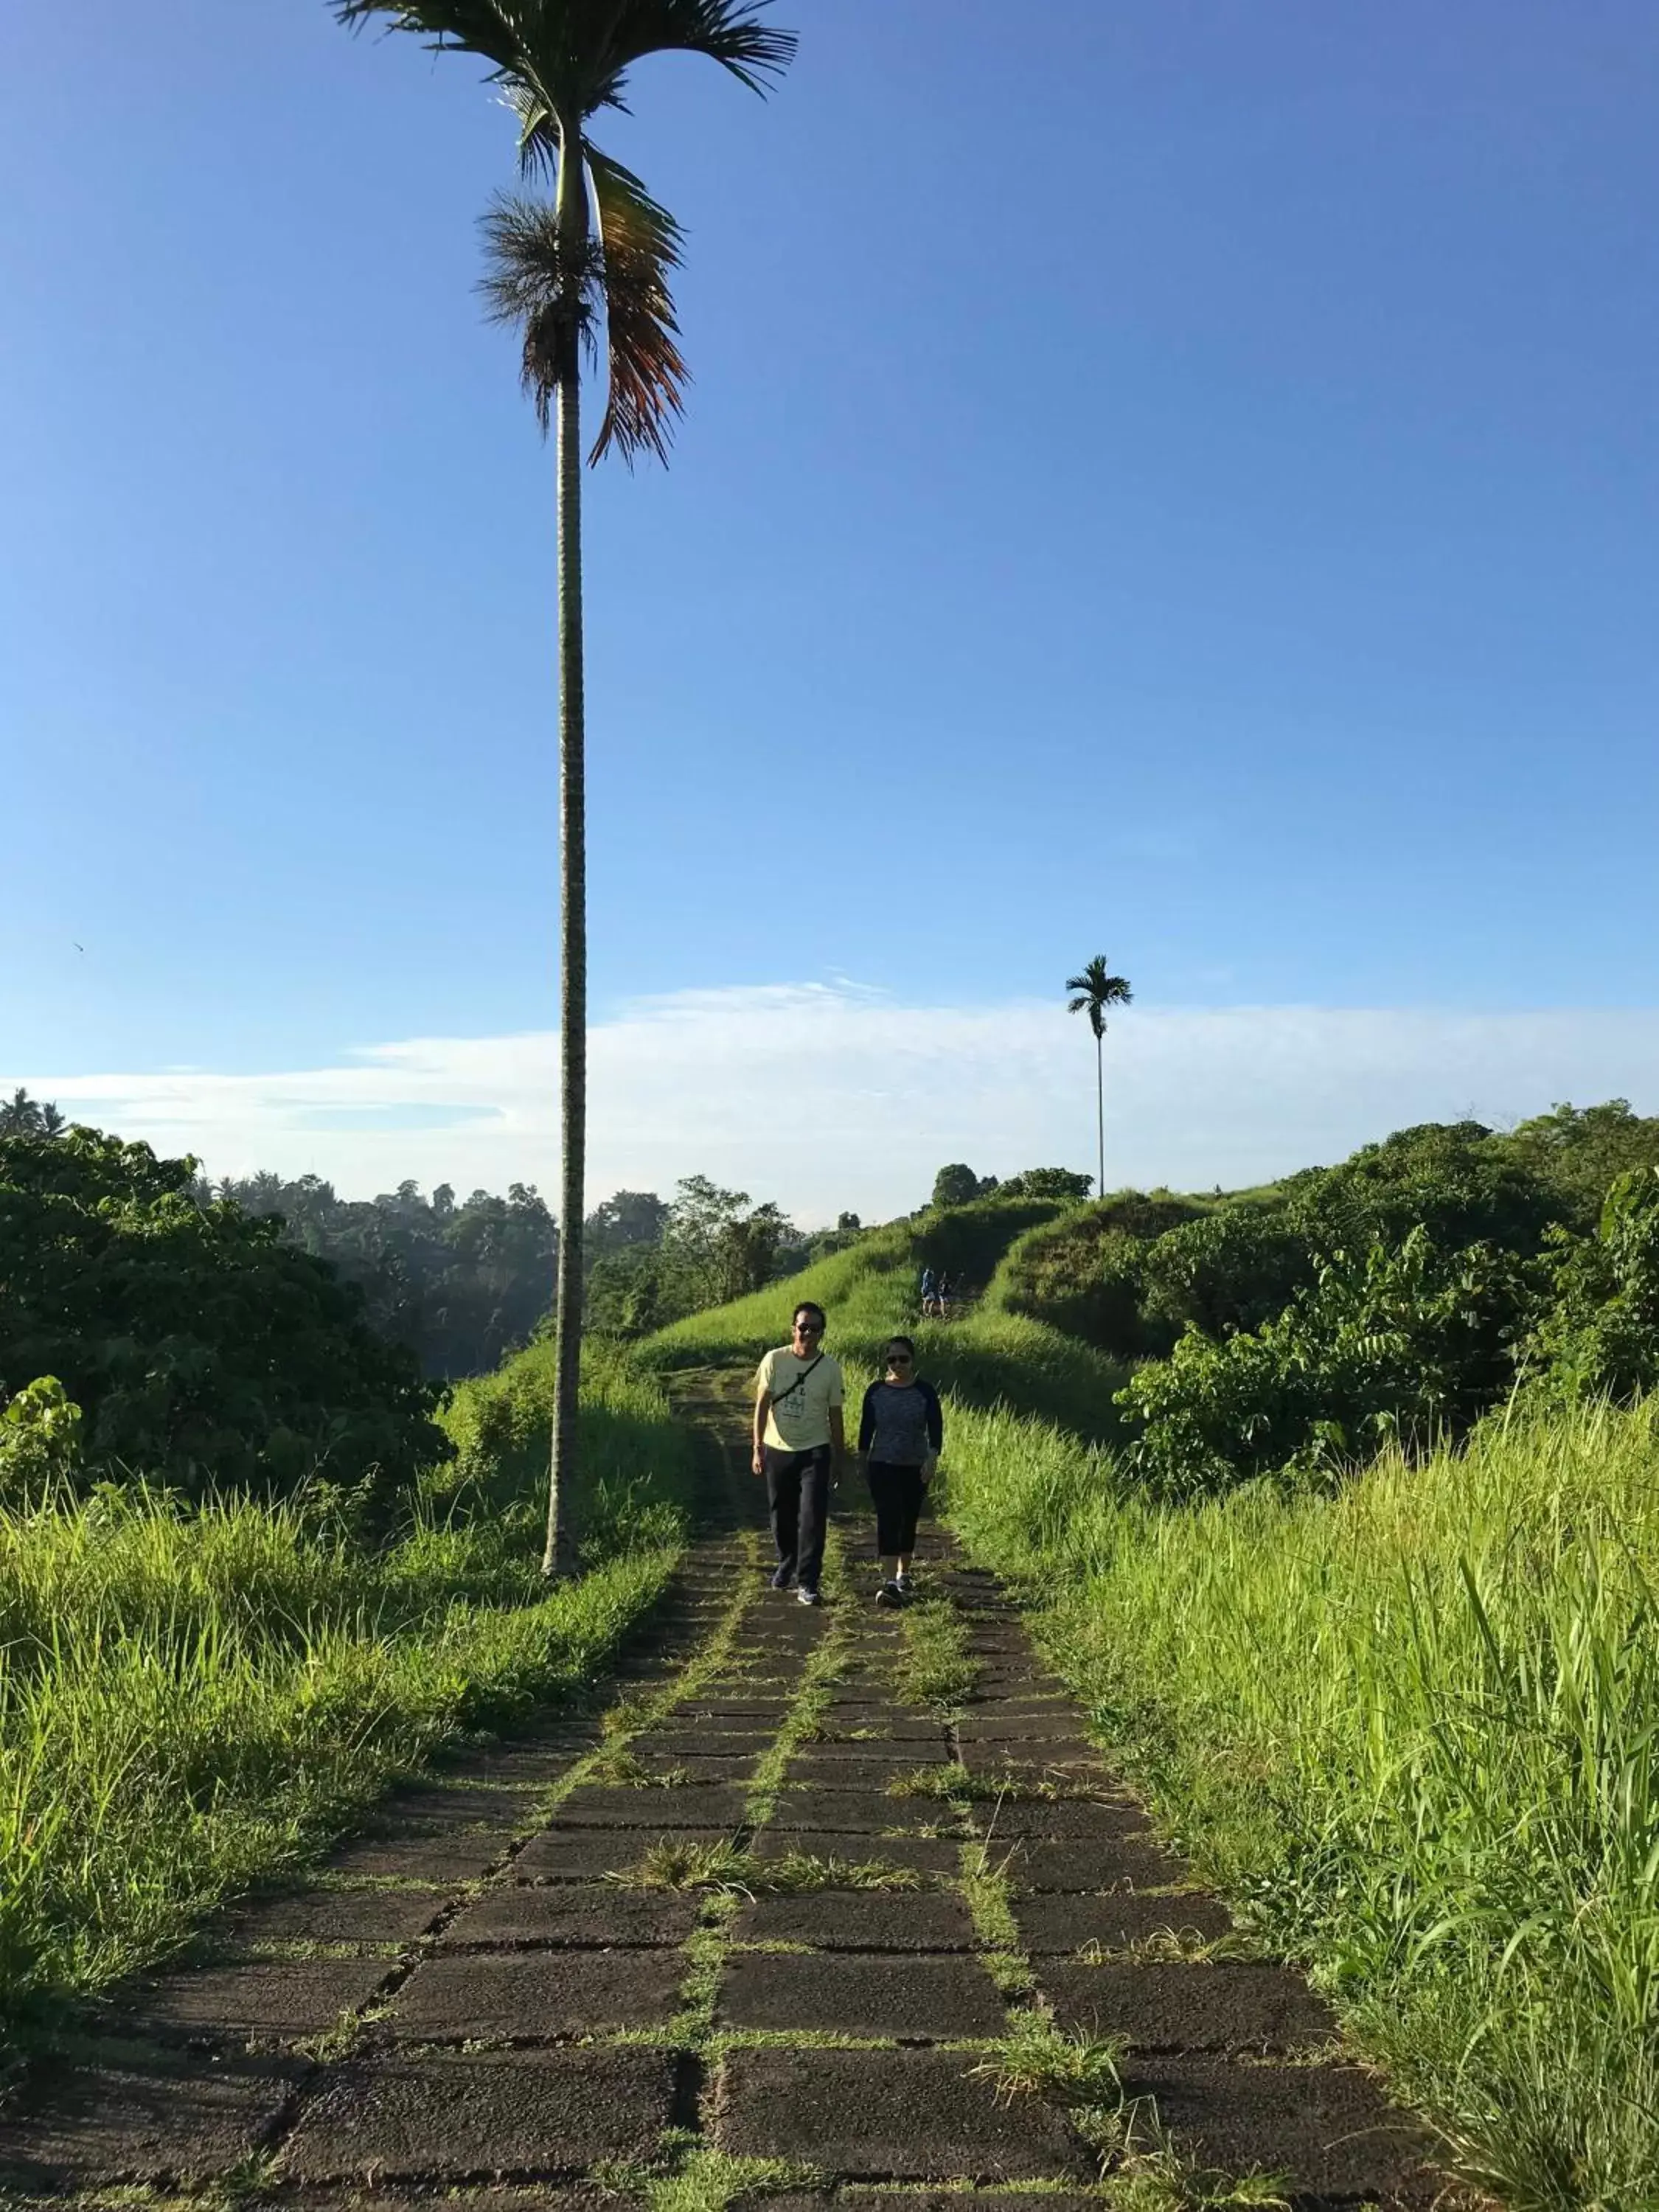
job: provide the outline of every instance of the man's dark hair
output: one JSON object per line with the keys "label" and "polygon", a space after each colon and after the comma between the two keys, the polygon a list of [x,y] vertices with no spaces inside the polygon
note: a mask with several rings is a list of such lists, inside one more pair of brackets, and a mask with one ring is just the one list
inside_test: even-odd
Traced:
{"label": "man's dark hair", "polygon": [[799,1304],[792,1311],[792,1322],[798,1322],[803,1313],[815,1316],[822,1326],[827,1328],[827,1316],[823,1309],[815,1302],[805,1301]]}
{"label": "man's dark hair", "polygon": [[915,1344],[908,1335],[896,1334],[887,1340],[883,1357],[890,1356],[895,1349],[901,1348],[915,1360]]}

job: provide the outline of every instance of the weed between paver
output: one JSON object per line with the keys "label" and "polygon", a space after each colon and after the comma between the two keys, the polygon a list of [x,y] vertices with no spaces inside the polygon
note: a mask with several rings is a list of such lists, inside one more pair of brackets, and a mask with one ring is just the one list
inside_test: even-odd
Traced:
{"label": "weed between paver", "polygon": [[959,1608],[945,1597],[933,1597],[911,1603],[902,1614],[902,1640],[896,1668],[899,1692],[908,1702],[933,1706],[944,1714],[959,1710],[970,1696],[981,1668],[972,1652],[968,1628]]}
{"label": "weed between paver", "polygon": [[792,1850],[761,1864],[756,1870],[755,1887],[776,1895],[803,1894],[826,1889],[870,1891],[919,1891],[929,1886],[929,1878],[915,1869],[894,1864],[878,1857],[857,1861]]}

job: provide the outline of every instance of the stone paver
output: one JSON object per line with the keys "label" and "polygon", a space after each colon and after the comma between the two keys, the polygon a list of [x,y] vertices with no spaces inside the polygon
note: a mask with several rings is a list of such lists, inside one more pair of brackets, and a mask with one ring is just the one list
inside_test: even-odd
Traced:
{"label": "stone paver", "polygon": [[1044,1960],[1038,1970],[1038,1984],[1061,2025],[1125,2038],[1131,2048],[1147,2051],[1278,2051],[1322,2044],[1336,2033],[1334,2015],[1300,1977],[1283,1967],[1266,1962],[1165,1963],[1078,1965]]}
{"label": "stone paver", "polygon": [[1171,2131],[1180,2149],[1202,2166],[1231,2176],[1261,2170],[1280,2175],[1299,2197],[1431,2204],[1446,2184],[1432,2173],[1433,2146],[1425,2132],[1386,2104],[1370,2077],[1354,2067],[1235,2065],[1223,2059],[1183,2057],[1134,2061],[1122,2070],[1125,2097],[1152,2099],[1159,2122]]}
{"label": "stone paver", "polygon": [[45,2065],[36,2069],[9,2108],[0,2134],[0,2197],[8,2192],[51,2199],[80,2190],[142,2183],[204,2181],[243,2160],[260,2144],[308,2070],[301,2061],[226,2054],[210,2063],[181,2054],[143,2058],[125,2054],[101,2064]]}
{"label": "stone paver", "polygon": [[632,1869],[660,1842],[680,1841],[701,1848],[720,1841],[724,1832],[716,1830],[681,1831],[666,1821],[655,1829],[559,1828],[532,1838],[513,1864],[512,1874],[520,1880],[590,1881]]}
{"label": "stone paver", "polygon": [[183,1971],[151,1983],[139,1983],[131,1993],[131,2007],[141,2028],[222,2038],[292,2039],[330,2030],[347,2014],[368,2005],[387,1977],[392,1962],[380,1958],[271,1960]]}
{"label": "stone paver", "polygon": [[878,1863],[911,1870],[924,1875],[957,1875],[961,1867],[962,1845],[957,1840],[904,1835],[884,1835],[835,1831],[807,1831],[769,1827],[756,1839],[755,1856],[760,1863],[792,1854],[854,1863]]}
{"label": "stone paver", "polygon": [[949,2176],[987,2181],[1060,2178],[1088,2180],[1093,2163],[1056,2112],[1033,2100],[1000,2105],[988,2082],[969,2074],[975,2060],[963,2054],[923,2048],[902,2052],[763,2048],[734,2051],[726,2058],[719,2087],[715,2134],[720,2147],[735,2154],[789,2159],[824,2167],[849,2179],[927,2179]]}
{"label": "stone paver", "polygon": [[961,1897],[944,1892],[828,1891],[761,1899],[742,1910],[731,1925],[735,1941],[805,1943],[817,1948],[899,1953],[968,1950],[975,1946],[973,1921]]}
{"label": "stone paver", "polygon": [[478,1879],[510,1855],[516,1838],[513,1830],[368,1837],[342,1846],[322,1863],[329,1871],[344,1875],[392,1878],[407,1881],[456,1883]]}
{"label": "stone paver", "polygon": [[301,2180],[457,2179],[507,2173],[580,2173],[606,2160],[643,2158],[680,2114],[679,2065],[672,2054],[652,2049],[601,2047],[439,2055],[399,2063],[346,2064],[335,2069],[305,2108],[283,2153],[283,2169]]}
{"label": "stone paver", "polygon": [[224,1948],[236,1949],[256,1944],[299,1942],[375,1943],[405,1942],[423,1933],[447,1906],[446,1893],[428,1888],[401,1889],[389,1887],[330,1887],[320,1886],[289,1894],[266,1898],[233,1910],[208,1931]]}
{"label": "stone paver", "polygon": [[1006,2008],[984,1968],[971,1956],[884,1958],[862,1954],[828,1955],[804,1963],[799,1955],[742,1952],[728,1960],[718,2001],[718,2018],[736,2027],[823,2031],[852,2035],[942,2040],[1000,2036],[1006,2032]]}
{"label": "stone paver", "polygon": [[419,1966],[391,2002],[388,2023],[393,2034],[405,2039],[544,2040],[593,2031],[641,2027],[659,2024],[674,2013],[686,1967],[679,1952],[664,1949],[595,1950],[552,1949],[437,1957]]}
{"label": "stone paver", "polygon": [[616,1884],[508,1884],[489,1888],[458,1913],[438,1940],[441,1948],[510,1943],[630,1947],[679,1946],[689,1936],[697,1918],[698,1901],[693,1897],[630,1889]]}
{"label": "stone paver", "polygon": [[1167,1894],[1116,1890],[1107,1896],[1071,1893],[1027,1896],[1016,1901],[1012,1910],[1024,1948],[1031,1955],[1073,1954],[1095,1946],[1109,1953],[1172,1934],[1210,1940],[1229,1933],[1232,1919],[1218,1901],[1200,1893]]}
{"label": "stone paver", "polygon": [[[275,2178],[250,2203],[268,2212],[623,2212],[617,2166],[652,2159],[666,2177],[690,2142],[820,2169],[822,2187],[755,2199],[757,2212],[944,2212],[975,2186],[967,2212],[1017,2212],[1011,2184],[1038,2185],[1050,2212],[1081,2212],[1097,2157],[1054,2103],[998,2095],[991,2045],[1009,2021],[960,1882],[964,1863],[1001,1887],[1042,2003],[1060,2027],[1121,2039],[1136,2127],[1158,2120],[1213,2182],[1282,2171],[1297,2209],[1431,2202],[1430,2145],[1360,2069],[1334,2062],[1332,2015],[1296,1974],[1267,1962],[1170,1956],[1228,1934],[1230,1917],[1158,1844],[1063,1690],[1034,1658],[1017,1607],[931,1530],[927,1591],[961,1606],[979,1674],[955,1717],[906,1700],[902,1617],[874,1609],[863,1523],[856,1571],[817,1612],[772,1592],[740,1543],[707,1540],[608,1688],[619,1734],[605,1738],[598,1693],[515,1739],[462,1745],[383,1801],[370,1831],[337,1848],[321,1880],[251,1898],[209,1924],[202,1960],[127,1985],[101,2013],[127,2039],[26,2071],[0,2118],[0,2196],[44,2209],[81,2190],[211,2188],[260,2155]],[[809,1674],[838,1660],[829,1708],[761,1800],[751,1787]],[[972,1791],[958,1802],[890,1786],[957,1759]],[[914,1888],[849,1887],[849,1869],[877,1861],[912,1878]],[[675,1702],[678,1668],[701,1648],[708,1677]],[[720,1881],[719,1890],[643,1887],[647,1864],[659,1878]],[[573,1769],[608,1741],[617,1754],[572,1789]],[[315,1956],[272,1954],[302,1943],[339,1948]],[[769,1894],[768,1877],[811,1886]]]}
{"label": "stone paver", "polygon": [[747,1799],[740,1788],[715,1785],[666,1788],[595,1785],[579,1788],[560,1807],[555,1825],[558,1829],[581,1826],[651,1830],[654,1832],[689,1829],[734,1829],[744,1824]]}
{"label": "stone paver", "polygon": [[786,1789],[778,1794],[769,1825],[774,1829],[810,1830],[878,1836],[887,1832],[959,1827],[958,1818],[949,1805],[927,1798],[891,1796],[884,1791],[811,1787]]}

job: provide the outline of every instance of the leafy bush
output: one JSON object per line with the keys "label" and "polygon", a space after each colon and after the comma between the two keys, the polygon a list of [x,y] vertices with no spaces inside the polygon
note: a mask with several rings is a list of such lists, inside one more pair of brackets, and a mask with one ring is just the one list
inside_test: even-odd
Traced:
{"label": "leafy bush", "polygon": [[1026,1170],[998,1185],[997,1195],[1004,1200],[1017,1198],[1051,1199],[1064,1202],[1079,1202],[1089,1200],[1095,1179],[1087,1174],[1057,1167]]}
{"label": "leafy bush", "polygon": [[79,1467],[82,1414],[55,1376],[44,1376],[23,1387],[0,1412],[0,1498],[38,1496],[71,1480]]}
{"label": "leafy bush", "polygon": [[[1256,1328],[1283,1310],[1297,1291],[1310,1285],[1317,1273],[1316,1244],[1322,1226],[1308,1214],[1251,1207],[1215,1211],[1170,1230],[1134,1256],[1133,1278],[1139,1292],[1133,1338],[1119,1347],[1122,1352],[1158,1355],[1169,1352],[1188,1327],[1218,1339]],[[1121,1266],[1127,1279],[1131,1259],[1127,1253]]]}
{"label": "leafy bush", "polygon": [[1529,1378],[1542,1396],[1572,1404],[1603,1395],[1624,1401],[1659,1384],[1659,1168],[1648,1167],[1618,1176],[1607,1194],[1595,1236],[1582,1239],[1558,1231],[1551,1241],[1554,1265],[1553,1301],[1527,1348]]}
{"label": "leafy bush", "polygon": [[1314,1284],[1327,1255],[1366,1252],[1374,1242],[1393,1250],[1419,1226],[1443,1252],[1486,1243],[1523,1259],[1536,1255],[1550,1227],[1573,1220],[1577,1202],[1535,1156],[1468,1122],[1412,1127],[1360,1150],[1336,1168],[1309,1170],[1265,1192],[1212,1201],[1130,1194],[1075,1213],[1035,1250],[1011,1301],[1017,1309],[1072,1330],[1116,1358],[1167,1357],[1189,1327],[1217,1339],[1260,1328]]}
{"label": "leafy bush", "polygon": [[1125,1357],[1142,1348],[1139,1322],[1142,1259],[1152,1241],[1203,1212],[1202,1205],[1160,1191],[1149,1194],[1126,1192],[1066,1214],[1023,1236],[1008,1254],[1005,1267],[1007,1309],[1082,1339],[1092,1346]]}
{"label": "leafy bush", "polygon": [[1588,1232],[1595,1228],[1606,1193],[1618,1176],[1644,1168],[1659,1168],[1659,1117],[1638,1117],[1626,1099],[1615,1098],[1586,1109],[1559,1103],[1547,1115],[1523,1122],[1507,1136],[1491,1139],[1492,1146],[1543,1176],[1569,1202],[1575,1224]]}
{"label": "leafy bush", "polygon": [[281,1243],[276,1223],[252,1219],[230,1203],[198,1203],[192,1161],[158,1161],[149,1147],[79,1128],[58,1135],[0,1137],[0,1399],[52,1376],[81,1413],[79,1465],[94,1480],[137,1469],[196,1498],[224,1486],[284,1493],[317,1475],[379,1506],[449,1446],[432,1418],[439,1397],[406,1351],[379,1340],[364,1322],[361,1298],[321,1263]]}
{"label": "leafy bush", "polygon": [[1118,1398],[1146,1425],[1126,1455],[1126,1466],[1161,1496],[1182,1496],[1223,1487],[1273,1468],[1334,1469],[1370,1456],[1389,1434],[1415,1450],[1466,1431],[1513,1382],[1515,1347],[1534,1313],[1537,1270],[1488,1242],[1446,1249],[1419,1225],[1396,1248],[1375,1242],[1361,1258],[1334,1253],[1283,1312],[1258,1328],[1217,1340],[1192,1327],[1168,1359],[1139,1367]]}

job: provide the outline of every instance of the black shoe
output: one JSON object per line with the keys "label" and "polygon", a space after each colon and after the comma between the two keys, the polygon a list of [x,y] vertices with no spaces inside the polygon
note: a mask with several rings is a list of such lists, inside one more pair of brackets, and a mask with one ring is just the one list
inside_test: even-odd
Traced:
{"label": "black shoe", "polygon": [[794,1571],[792,1565],[786,1564],[780,1564],[771,1578],[770,1587],[775,1590],[784,1590],[789,1587],[794,1577]]}
{"label": "black shoe", "polygon": [[902,1593],[898,1583],[892,1581],[884,1581],[877,1591],[875,1601],[878,1606],[887,1607],[897,1607],[904,1601]]}

